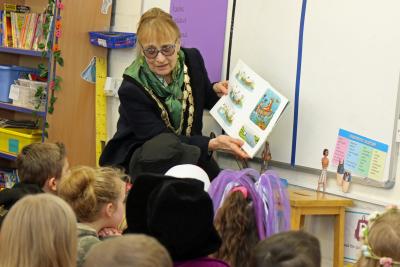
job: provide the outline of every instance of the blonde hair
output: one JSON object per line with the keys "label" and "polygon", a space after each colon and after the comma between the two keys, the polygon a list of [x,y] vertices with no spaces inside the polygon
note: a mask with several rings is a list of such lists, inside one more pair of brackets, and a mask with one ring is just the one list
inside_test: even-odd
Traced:
{"label": "blonde hair", "polygon": [[[391,208],[371,222],[369,222],[367,237],[367,240],[364,240],[365,245],[370,246],[371,252],[377,257],[390,257],[393,261],[400,262],[400,211],[396,208]],[[354,266],[355,267],[376,267],[381,266],[379,263],[379,259],[375,259],[367,257],[362,255]]]}
{"label": "blonde hair", "polygon": [[1,229],[0,240],[0,266],[5,267],[76,267],[77,239],[76,219],[72,210],[67,203],[58,197],[50,194],[39,194],[26,196],[17,202],[11,209],[5,219]]}
{"label": "blonde hair", "polygon": [[34,143],[23,147],[17,157],[16,164],[19,178],[22,182],[36,184],[41,187],[43,187],[47,179],[54,177],[57,179],[61,179],[62,172],[65,162],[66,152],[64,144],[60,143]]}
{"label": "blonde hair", "polygon": [[116,168],[106,167],[95,168],[84,166],[72,168],[70,174],[61,181],[59,191],[59,195],[70,204],[76,215],[79,222],[92,222],[98,219],[100,211],[105,203],[116,203],[120,196],[123,183],[121,179],[126,175]]}
{"label": "blonde hair", "polygon": [[137,33],[138,42],[141,43],[147,40],[167,41],[171,41],[171,39],[179,39],[181,35],[179,29],[177,25],[174,21],[171,15],[159,8],[153,8],[145,12],[143,15],[142,15],[138,24]]}
{"label": "blonde hair", "polygon": [[171,258],[166,249],[155,239],[146,235],[136,234],[129,234],[121,237],[118,237],[102,242],[91,249],[88,254],[85,261],[84,267],[89,267],[93,266],[100,267],[106,267],[110,266],[121,267],[128,267],[132,266],[143,267],[172,267],[173,265]]}

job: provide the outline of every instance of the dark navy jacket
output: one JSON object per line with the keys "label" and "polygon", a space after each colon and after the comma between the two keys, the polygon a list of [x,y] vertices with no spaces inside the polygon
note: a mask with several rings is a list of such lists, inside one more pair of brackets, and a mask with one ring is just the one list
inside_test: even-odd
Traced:
{"label": "dark navy jacket", "polygon": [[[114,136],[107,144],[100,158],[100,166],[121,166],[128,170],[130,158],[135,150],[148,140],[161,133],[169,131],[161,117],[161,111],[155,102],[140,84],[130,76],[124,75],[122,84],[118,92],[120,101],[119,113],[120,115],[117,126],[117,131]],[[208,160],[208,147],[209,137],[202,136],[202,124],[203,110],[212,108],[218,100],[218,97],[213,90],[205,68],[203,59],[200,53],[196,48],[188,49],[182,48],[185,55],[185,63],[188,68],[193,95],[195,111],[191,137],[187,137],[183,135],[179,136],[182,142],[189,144],[198,146],[202,151],[201,160]],[[182,133],[184,133],[186,128],[187,115],[186,111]]]}

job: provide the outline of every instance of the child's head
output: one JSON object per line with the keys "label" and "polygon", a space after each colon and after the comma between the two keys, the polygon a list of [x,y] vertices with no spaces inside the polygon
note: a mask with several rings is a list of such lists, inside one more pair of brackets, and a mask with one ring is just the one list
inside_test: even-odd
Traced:
{"label": "child's head", "polygon": [[18,154],[16,162],[18,175],[22,183],[26,183],[35,184],[41,187],[46,192],[53,193],[57,193],[57,184],[64,175],[68,172],[69,166],[66,154],[65,146],[61,143],[34,143],[23,147],[20,153]]}
{"label": "child's head", "polygon": [[129,267],[133,266],[138,267],[171,267],[173,266],[171,258],[166,249],[155,239],[146,235],[136,234],[129,234],[121,237],[118,237],[106,240],[95,246],[89,251],[85,261],[84,267],[89,267],[93,266],[100,267],[106,267],[110,266],[117,267]]}
{"label": "child's head", "polygon": [[251,261],[251,266],[254,267],[320,267],[321,261],[320,245],[318,239],[310,234],[302,231],[289,231],[276,234],[258,243],[254,249]]}
{"label": "child's head", "polygon": [[400,211],[396,208],[391,208],[382,214],[376,213],[374,218],[370,219],[368,225],[364,230],[364,234],[362,250],[362,254],[358,261],[354,266],[357,267],[370,267],[387,266],[383,263],[391,261],[393,265],[387,265],[390,266],[400,266]]}
{"label": "child's head", "polygon": [[72,210],[68,204],[60,198],[49,194],[39,194],[37,195],[29,195],[18,201],[10,210],[2,225],[0,237],[0,266],[7,267],[11,267],[15,266],[24,267],[38,266],[43,267],[68,267],[75,266],[76,262],[77,244],[77,238],[76,219]]}
{"label": "child's head", "polygon": [[96,222],[98,226],[102,228],[107,227],[111,227],[116,228],[121,222],[123,218],[124,208],[123,202],[125,197],[125,185],[122,179],[125,175],[121,170],[107,167],[96,168],[81,166],[72,169],[69,175],[64,178],[60,184],[59,195],[69,203],[74,211],[79,222],[84,223],[92,223]]}
{"label": "child's head", "polygon": [[222,206],[217,212],[214,223],[216,228],[220,235],[222,240],[222,244],[220,248],[214,256],[227,262],[234,267],[244,267],[249,265],[249,258],[252,250],[259,240],[257,230],[253,206],[249,195],[246,188],[241,186],[232,189],[231,191],[224,201]]}

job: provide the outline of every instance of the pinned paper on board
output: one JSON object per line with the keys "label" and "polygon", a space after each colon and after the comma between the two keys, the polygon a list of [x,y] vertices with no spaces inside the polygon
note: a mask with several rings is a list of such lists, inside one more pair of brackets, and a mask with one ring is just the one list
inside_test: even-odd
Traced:
{"label": "pinned paper on board", "polygon": [[379,181],[383,181],[383,176],[386,159],[388,151],[388,145],[362,136],[340,128],[333,159],[333,164],[337,166],[344,161],[344,169],[362,177],[369,178]]}
{"label": "pinned paper on board", "polygon": [[96,82],[96,57],[93,57],[87,67],[83,70],[81,74],[81,78],[90,83],[95,84]]}
{"label": "pinned paper on board", "polygon": [[101,8],[101,12],[102,14],[106,14],[108,13],[108,9],[112,4],[112,0],[103,0],[102,6]]}

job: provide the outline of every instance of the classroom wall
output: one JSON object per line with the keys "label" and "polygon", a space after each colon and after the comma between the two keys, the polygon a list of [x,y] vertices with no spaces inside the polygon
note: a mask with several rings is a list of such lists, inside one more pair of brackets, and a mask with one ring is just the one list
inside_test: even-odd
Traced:
{"label": "classroom wall", "polygon": [[[307,230],[315,234],[320,239],[323,259],[323,267],[328,266],[332,266],[333,248],[333,236],[325,229],[333,229],[333,217],[319,216],[306,219],[306,226]],[[112,26],[112,30],[135,32],[137,23],[139,19],[142,8],[141,1],[118,0],[114,12],[115,19]],[[112,50],[109,59],[109,76],[114,77],[121,77],[124,70],[134,59],[134,49],[126,50]],[[301,185],[310,184],[310,180],[314,181],[317,186],[317,177],[309,174],[286,169],[275,168],[281,176],[288,179],[290,183]],[[107,120],[108,138],[112,137],[116,130],[116,125],[118,118],[118,112],[119,100],[115,97],[108,97],[108,113]],[[238,165],[233,157],[223,154],[218,154],[218,162],[222,168],[238,169]],[[381,210],[386,203],[379,201],[374,203],[370,203],[363,201],[355,201],[355,207],[370,211]],[[218,131],[219,127],[215,123],[208,115],[206,115],[205,124],[205,134],[211,130]],[[334,179],[329,179],[328,184],[328,191],[336,187]],[[230,23],[231,5],[232,1],[229,1],[228,17],[227,22]],[[259,163],[251,163],[250,166],[259,170]],[[225,71],[226,67],[224,65],[223,70],[223,77],[225,77]],[[226,62],[226,50],[223,61]],[[360,185],[352,185],[359,189]],[[336,189],[333,192],[338,193]]]}
{"label": "classroom wall", "polygon": [[[141,1],[118,0],[120,1],[115,1],[115,7],[113,11],[113,19],[111,27],[111,30],[115,31],[130,32],[136,32],[136,27],[140,18],[141,10]],[[125,68],[131,64],[135,57],[135,49],[114,49],[109,52],[108,64],[109,70],[108,76],[111,77],[121,78]],[[107,135],[109,140],[113,136],[116,130],[117,121],[119,116],[118,112],[119,102],[118,97],[107,97]]]}

